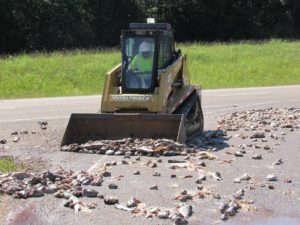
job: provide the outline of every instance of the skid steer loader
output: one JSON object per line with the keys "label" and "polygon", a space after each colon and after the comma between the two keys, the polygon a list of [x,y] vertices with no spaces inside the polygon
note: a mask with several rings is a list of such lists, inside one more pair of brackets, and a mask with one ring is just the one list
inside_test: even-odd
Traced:
{"label": "skid steer loader", "polygon": [[120,139],[129,137],[136,138],[163,138],[172,139],[181,143],[185,142],[190,138],[203,130],[203,117],[201,105],[201,87],[191,85],[188,72],[187,60],[187,56],[181,54],[180,50],[176,51],[174,40],[170,24],[164,23],[131,23],[128,30],[123,30],[121,36],[122,62],[106,74],[106,78],[102,96],[101,108],[99,112],[94,114],[71,114],[61,145],[68,145],[74,143],[80,144],[85,142],[106,139]]}

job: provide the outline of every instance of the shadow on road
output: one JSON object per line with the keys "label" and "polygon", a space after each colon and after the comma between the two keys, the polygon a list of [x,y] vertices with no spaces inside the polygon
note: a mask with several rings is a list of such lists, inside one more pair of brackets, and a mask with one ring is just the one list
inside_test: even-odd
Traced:
{"label": "shadow on road", "polygon": [[217,151],[222,150],[230,146],[228,145],[230,144],[226,143],[229,139],[225,132],[223,130],[217,129],[219,130],[210,130],[204,131],[200,134],[196,136],[191,140],[187,144],[191,147],[196,147],[204,151],[204,150],[208,150]]}

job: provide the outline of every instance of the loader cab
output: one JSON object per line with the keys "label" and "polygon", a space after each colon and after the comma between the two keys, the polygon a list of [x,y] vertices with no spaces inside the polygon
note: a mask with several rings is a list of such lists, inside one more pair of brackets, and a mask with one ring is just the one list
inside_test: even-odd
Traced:
{"label": "loader cab", "polygon": [[158,70],[161,69],[166,68],[172,61],[175,48],[174,40],[170,24],[162,23],[155,23],[151,24],[147,23],[131,23],[129,26],[129,30],[123,30],[121,35],[122,57],[122,66],[121,75],[122,93],[136,93],[138,94],[153,93],[155,89],[159,84]]}

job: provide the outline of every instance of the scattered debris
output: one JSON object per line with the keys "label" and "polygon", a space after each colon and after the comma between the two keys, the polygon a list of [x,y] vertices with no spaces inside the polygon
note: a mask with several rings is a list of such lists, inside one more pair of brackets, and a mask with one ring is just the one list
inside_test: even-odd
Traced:
{"label": "scattered debris", "polygon": [[292,183],[292,180],[290,179],[286,179],[285,178],[284,183]]}
{"label": "scattered debris", "polygon": [[228,220],[228,218],[227,214],[223,213],[221,216],[221,220],[224,220],[222,221],[227,220]]}
{"label": "scattered debris", "polygon": [[186,195],[187,194],[187,190],[183,190],[180,194],[182,195]]}
{"label": "scattered debris", "polygon": [[221,174],[218,172],[214,172],[211,174],[212,178],[214,178],[214,179],[219,181],[223,178],[221,178]]}
{"label": "scattered debris", "polygon": [[279,165],[283,164],[283,160],[281,159],[279,159],[272,164],[274,165]]}
{"label": "scattered debris", "polygon": [[135,171],[134,170],[133,175],[140,175],[140,171]]}
{"label": "scattered debris", "polygon": [[168,160],[168,163],[186,163],[186,161],[184,160]]}
{"label": "scattered debris", "polygon": [[26,134],[29,134],[28,130],[22,130],[21,129],[20,134],[24,134],[22,135]]}
{"label": "scattered debris", "polygon": [[116,197],[110,196],[106,196],[104,199],[104,203],[108,205],[114,205],[118,203],[119,201]]}
{"label": "scattered debris", "polygon": [[262,155],[260,154],[253,154],[252,157],[252,159],[258,160],[262,159]]}
{"label": "scattered debris", "polygon": [[154,171],[153,176],[161,176],[161,174],[157,172],[155,172]]}
{"label": "scattered debris", "polygon": [[200,157],[199,158],[200,160],[205,159],[213,160],[216,159],[220,159],[218,157],[211,153],[204,151],[205,152],[200,152],[199,155]]}
{"label": "scattered debris", "polygon": [[94,207],[93,204],[85,203],[78,201],[77,197],[83,197],[83,196],[91,198],[98,197],[98,191],[90,188],[86,188],[85,186],[94,184],[96,186],[100,185],[103,181],[102,174],[98,172],[93,174],[82,171],[77,173],[72,171],[59,170],[55,172],[48,171],[40,174],[36,173],[19,172],[4,174],[0,174],[0,193],[8,194],[17,199],[34,197],[36,198],[44,196],[46,194],[53,194],[57,198],[66,198],[70,200],[64,204],[66,207],[73,208],[76,212],[80,211],[85,211]]}
{"label": "scattered debris", "polygon": [[237,157],[243,157],[245,155],[240,151],[236,151],[234,155]]}
{"label": "scattered debris", "polygon": [[[150,156],[155,156],[159,155],[170,156],[180,155],[184,151],[191,153],[196,153],[196,148],[190,148],[183,144],[178,143],[172,140],[166,139],[156,139],[158,140],[150,139],[138,139],[134,140],[131,138],[125,138],[127,139],[116,140],[112,140],[90,141],[80,145],[76,144],[72,144],[60,147],[62,151],[64,151],[84,153],[89,152],[87,153],[101,154],[112,155],[116,155],[116,152],[121,151],[125,153],[125,155],[133,155],[140,154]],[[154,162],[155,163],[149,165],[154,167],[158,165]],[[138,157],[134,160],[140,161],[140,157]],[[93,150],[91,152],[85,150]]]}
{"label": "scattered debris", "polygon": [[15,172],[17,173],[13,173],[12,176],[14,178],[17,180],[24,180],[26,178],[30,178],[30,174],[26,172]]}
{"label": "scattered debris", "polygon": [[167,210],[162,210],[164,211],[160,211],[157,213],[157,217],[160,219],[168,219],[170,212]]}
{"label": "scattered debris", "polygon": [[202,181],[206,180],[206,176],[204,175],[200,175],[198,179],[201,181]]}
{"label": "scattered debris", "polygon": [[108,187],[110,188],[108,189],[118,189],[118,186],[116,184],[112,183],[111,184],[110,183]]}
{"label": "scattered debris", "polygon": [[83,196],[88,197],[92,197],[90,198],[97,197],[98,193],[96,190],[87,188],[84,188],[83,191]]}
{"label": "scattered debris", "polygon": [[136,207],[138,203],[140,203],[140,201],[139,201],[134,197],[130,197],[130,198],[127,203],[127,205],[126,203],[127,207],[131,208]]}
{"label": "scattered debris", "polygon": [[154,185],[150,187],[150,190],[158,190],[158,186],[156,185]]}
{"label": "scattered debris", "polygon": [[45,129],[47,129],[48,122],[44,120],[39,120],[38,123],[40,126],[40,128],[44,130]]}
{"label": "scattered debris", "polygon": [[[250,131],[251,130],[255,132],[249,137],[252,139],[262,139],[266,140],[265,137],[266,137],[265,132],[271,132],[279,128],[285,129],[286,128],[293,128],[299,129],[299,124],[297,124],[297,120],[299,117],[299,108],[286,108],[282,109],[269,107],[271,108],[249,110],[240,112],[235,112],[231,114],[220,117],[218,122],[220,129],[224,130],[225,132],[230,131],[238,131],[242,129]],[[269,137],[277,139],[275,134],[271,133]]]}
{"label": "scattered debris", "polygon": [[131,212],[135,209],[131,208],[130,208],[120,204],[115,204],[115,208],[118,209]]}
{"label": "scattered debris", "polygon": [[245,173],[239,177],[234,179],[234,183],[241,183],[243,181],[247,181],[251,179],[251,175],[250,177],[247,173]]}
{"label": "scattered debris", "polygon": [[267,180],[270,181],[277,181],[277,176],[273,174],[268,174],[267,176]]}
{"label": "scattered debris", "polygon": [[177,217],[174,222],[174,225],[187,225],[188,223],[189,222],[185,219],[181,217]]}
{"label": "scattered debris", "polygon": [[183,194],[185,195],[179,194],[181,195],[177,195],[175,198],[175,200],[182,201],[180,202],[185,202],[189,200],[192,200],[193,198],[194,197],[190,194]]}
{"label": "scattered debris", "polygon": [[212,197],[216,199],[221,199],[221,196],[218,194],[213,194]]}
{"label": "scattered debris", "polygon": [[257,132],[250,136],[251,139],[258,138],[265,138],[265,133],[263,132]]}
{"label": "scattered debris", "polygon": [[89,208],[90,209],[94,209],[96,205],[95,203],[86,203],[79,201],[79,199],[77,197],[73,196],[69,196],[69,198],[64,204],[64,206],[70,208],[74,209],[74,210],[77,214],[79,211],[90,212]]}
{"label": "scattered debris", "polygon": [[[176,225],[188,224],[187,220],[193,213],[193,206],[186,204],[194,200],[208,196],[217,199],[226,198],[208,190],[203,186],[194,184],[197,188],[197,193],[183,190],[174,198],[179,201],[177,209],[163,209],[156,207],[149,208],[134,197],[130,197],[127,203],[120,204],[116,197],[99,195],[98,191],[90,188],[90,186],[100,186],[106,181],[107,177],[111,177],[108,182],[115,182],[119,177],[112,176],[110,172],[106,171],[108,167],[120,165],[129,165],[129,162],[141,166],[147,165],[147,169],[151,168],[162,167],[160,156],[183,156],[179,159],[167,159],[170,169],[174,169],[173,173],[176,173],[175,169],[184,169],[198,172],[198,179],[195,183],[200,184],[210,177],[219,181],[223,179],[219,172],[211,172],[205,171],[208,160],[218,160],[218,163],[232,163],[237,158],[221,159],[210,152],[218,151],[225,140],[232,137],[225,134],[229,131],[239,131],[234,137],[244,139],[243,143],[231,148],[239,150],[226,155],[242,157],[247,153],[252,152],[249,148],[253,148],[253,151],[275,150],[277,144],[268,143],[270,138],[277,140],[284,140],[280,134],[284,135],[299,127],[299,123],[291,116],[295,109],[277,109],[269,108],[267,109],[252,110],[241,112],[235,112],[220,119],[218,130],[205,132],[192,144],[187,146],[168,139],[136,139],[129,138],[118,140],[110,140],[92,141],[82,144],[73,144],[61,147],[62,151],[85,153],[113,155],[121,155],[125,158],[136,157],[131,161],[114,161],[106,163],[104,169],[93,174],[85,172],[59,171],[52,173],[48,171],[41,174],[28,173],[22,172],[7,174],[0,174],[0,193],[11,195],[15,198],[41,197],[47,194],[53,194],[56,198],[67,199],[64,205],[76,211],[86,211],[95,208],[95,204],[80,202],[80,197],[103,198],[106,205],[115,205],[116,209],[127,211],[135,215],[143,215],[147,218],[172,219]],[[221,214],[221,220],[226,220],[236,214],[242,208],[249,210],[253,209],[253,200],[244,200],[245,190],[252,189],[248,186],[238,190],[229,201],[221,203],[218,209]],[[249,181],[251,177],[246,173],[234,179],[235,184],[248,180],[247,184],[254,184],[256,179]],[[182,175],[182,173],[177,175],[172,173],[171,178],[192,178],[194,174]],[[22,134],[29,134],[27,130],[12,132],[16,139]],[[143,155],[159,158],[149,160],[145,163],[140,161]],[[277,177],[270,173],[267,177],[267,181],[276,181]],[[263,159],[261,154],[253,153],[252,159]],[[109,189],[118,189],[118,185],[111,183],[107,185]],[[47,129],[47,122],[39,122],[41,129]],[[263,185],[270,189],[275,189],[272,184],[267,182]],[[272,164],[279,165],[283,163],[281,158]],[[158,190],[158,185],[152,185],[149,190]],[[162,175],[158,172],[152,171],[152,175],[158,177]],[[141,171],[135,170],[132,175],[140,175]],[[180,187],[177,183],[169,185],[174,188]],[[6,140],[0,138],[0,144],[5,144]],[[284,183],[292,183],[287,178]],[[275,133],[279,135],[279,139]]]}
{"label": "scattered debris", "polygon": [[113,150],[108,150],[104,153],[107,155],[112,155],[116,152]]}
{"label": "scattered debris", "polygon": [[194,176],[190,175],[186,175],[182,176],[177,176],[177,178],[181,179],[188,178],[192,178]]}
{"label": "scattered debris", "polygon": [[156,168],[157,166],[157,164],[155,162],[151,164],[150,167],[152,168]]}
{"label": "scattered debris", "polygon": [[129,163],[127,161],[123,160],[121,162],[122,165],[129,165]]}
{"label": "scattered debris", "polygon": [[179,210],[178,210],[181,215],[185,218],[187,218],[191,216],[192,214],[193,207],[190,205],[184,205],[180,207]]}
{"label": "scattered debris", "polygon": [[197,165],[202,167],[206,167],[206,163],[203,161],[202,161],[197,164]]}
{"label": "scattered debris", "polygon": [[228,207],[229,207],[228,204],[229,203],[221,203],[218,208],[221,213],[223,214]]}
{"label": "scattered debris", "polygon": [[13,138],[13,142],[17,142],[21,139],[19,138],[21,137],[17,136]]}

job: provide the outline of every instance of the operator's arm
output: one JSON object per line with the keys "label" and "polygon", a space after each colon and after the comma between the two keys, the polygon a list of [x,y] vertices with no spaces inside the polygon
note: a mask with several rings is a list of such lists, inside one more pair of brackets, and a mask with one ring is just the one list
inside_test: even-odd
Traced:
{"label": "operator's arm", "polygon": [[129,66],[129,70],[133,70],[134,71],[138,70],[137,65],[137,60],[138,56],[136,55],[131,62]]}

